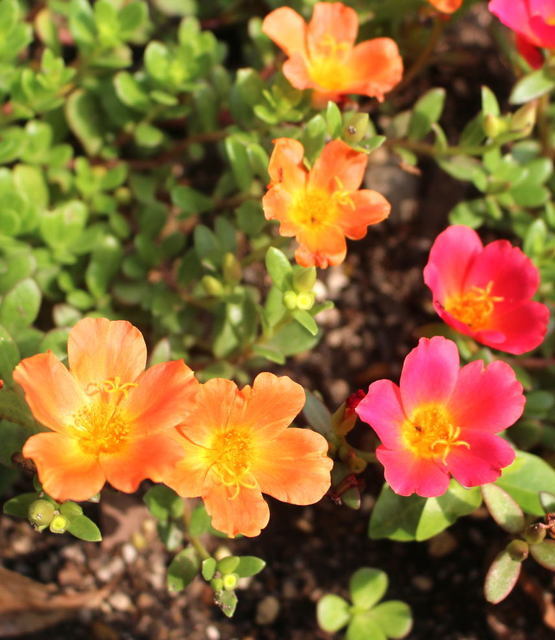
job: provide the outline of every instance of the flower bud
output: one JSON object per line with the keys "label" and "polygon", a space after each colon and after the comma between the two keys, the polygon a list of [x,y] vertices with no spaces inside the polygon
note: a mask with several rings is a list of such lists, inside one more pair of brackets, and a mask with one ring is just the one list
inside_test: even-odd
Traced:
{"label": "flower bud", "polygon": [[483,127],[484,131],[489,138],[494,139],[498,136],[506,131],[506,125],[504,121],[499,117],[492,114],[487,114],[484,119],[483,123]]}
{"label": "flower bud", "polygon": [[232,284],[236,284],[241,280],[242,276],[242,268],[239,262],[234,254],[229,252],[224,255],[223,264],[223,273],[224,279],[227,283]]}
{"label": "flower bud", "polygon": [[295,291],[289,290],[284,293],[283,298],[283,302],[286,308],[291,311],[297,309],[297,295],[298,295]]}
{"label": "flower bud", "polygon": [[520,134],[524,136],[528,135],[532,130],[535,124],[536,118],[537,107],[535,102],[530,102],[519,108],[514,114],[512,115],[510,128],[511,132]]}
{"label": "flower bud", "polygon": [[546,536],[546,527],[541,523],[533,523],[526,528],[524,532],[524,537],[526,541],[530,544],[537,544],[542,543]]}
{"label": "flower bud", "polygon": [[302,267],[294,268],[292,279],[294,288],[297,292],[307,292],[311,291],[316,281],[317,276],[316,267],[310,267],[306,268]]}
{"label": "flower bud", "polygon": [[302,292],[297,295],[297,308],[308,311],[314,306],[315,298],[315,294],[312,292]]}
{"label": "flower bud", "polygon": [[222,579],[223,585],[224,590],[228,591],[232,591],[237,586],[238,580],[238,576],[234,573],[225,575]]}
{"label": "flower bud", "polygon": [[38,499],[30,505],[28,513],[28,520],[34,527],[38,528],[48,526],[53,518],[55,513],[55,507],[53,503],[44,499]]}
{"label": "flower bud", "polygon": [[213,578],[210,582],[211,588],[215,591],[219,591],[223,590],[223,582],[222,578]]}
{"label": "flower bud", "polygon": [[512,559],[519,562],[524,561],[528,557],[529,549],[528,543],[523,540],[519,539],[514,539],[507,545],[506,550]]}
{"label": "flower bud", "polygon": [[58,514],[53,517],[51,521],[49,526],[49,530],[53,533],[60,534],[65,532],[69,524],[68,520],[64,515]]}
{"label": "flower bud", "polygon": [[131,202],[132,196],[131,192],[129,188],[124,186],[121,186],[116,189],[114,193],[116,200],[121,204],[127,204]]}
{"label": "flower bud", "polygon": [[368,113],[363,113],[353,112],[353,113],[345,115],[345,124],[343,136],[346,142],[353,143],[358,143],[363,139],[368,131],[370,122]]}
{"label": "flower bud", "polygon": [[206,292],[210,295],[217,297],[221,296],[225,292],[222,284],[219,280],[214,277],[209,275],[205,275],[201,280],[202,285]]}

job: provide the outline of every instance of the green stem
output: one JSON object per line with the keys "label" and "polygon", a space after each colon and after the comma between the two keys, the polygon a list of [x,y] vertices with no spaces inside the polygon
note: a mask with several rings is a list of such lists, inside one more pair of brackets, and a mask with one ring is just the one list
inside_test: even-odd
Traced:
{"label": "green stem", "polygon": [[445,28],[446,22],[444,18],[440,16],[436,16],[434,22],[427,44],[404,76],[397,88],[407,85],[418,75],[425,69],[437,44],[441,37]]}
{"label": "green stem", "polygon": [[474,155],[479,156],[489,151],[496,146],[492,144],[488,145],[481,145],[471,146],[459,145],[449,146],[442,148],[432,144],[404,139],[389,139],[384,143],[387,148],[401,147],[420,154],[434,157],[438,157],[456,155]]}

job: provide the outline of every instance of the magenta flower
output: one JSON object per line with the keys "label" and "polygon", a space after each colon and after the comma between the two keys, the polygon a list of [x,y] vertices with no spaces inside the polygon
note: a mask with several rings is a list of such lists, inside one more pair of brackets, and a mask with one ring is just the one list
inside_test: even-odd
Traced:
{"label": "magenta flower", "polygon": [[543,66],[544,58],[540,48],[555,48],[555,0],[490,0],[489,10],[498,17],[500,21],[516,33],[516,42],[518,50],[534,69]]}
{"label": "magenta flower", "polygon": [[543,340],[547,330],[549,311],[545,305],[531,300],[539,285],[539,272],[532,262],[522,251],[505,240],[494,241],[484,247],[477,233],[469,227],[456,225],[449,227],[437,236],[431,249],[428,262],[424,270],[424,281],[432,291],[435,310],[446,323],[461,333],[471,336],[477,341],[499,350],[514,354],[521,354],[537,347]]}
{"label": "magenta flower", "polygon": [[509,443],[495,434],[509,427],[521,416],[525,401],[521,386],[510,366],[499,360],[485,367],[483,361],[474,361],[460,369],[456,344],[440,336],[429,339],[423,338],[405,359],[399,386],[388,380],[380,380],[370,385],[367,395],[356,408],[357,415],[374,429],[382,443],[376,451],[377,458],[384,466],[386,480],[396,494],[407,496],[415,493],[424,497],[437,497],[446,492],[451,475],[466,488],[496,481],[503,469],[513,461],[515,454]]}

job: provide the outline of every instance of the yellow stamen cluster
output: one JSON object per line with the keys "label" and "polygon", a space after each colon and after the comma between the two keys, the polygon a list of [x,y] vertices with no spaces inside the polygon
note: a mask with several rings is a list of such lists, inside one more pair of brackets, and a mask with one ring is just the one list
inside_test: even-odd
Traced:
{"label": "yellow stamen cluster", "polygon": [[407,447],[419,457],[428,459],[433,458],[440,458],[444,463],[452,447],[459,446],[470,448],[469,443],[459,439],[461,429],[453,423],[453,419],[446,408],[442,405],[436,404],[422,406],[415,410],[411,416],[402,426],[402,437]]}
{"label": "yellow stamen cluster", "polygon": [[293,222],[299,226],[314,229],[324,226],[329,226],[335,223],[340,213],[339,207],[346,206],[354,210],[356,207],[349,191],[344,189],[340,179],[336,177],[335,179],[338,184],[338,189],[331,193],[322,189],[311,188],[304,190],[300,190],[295,197],[290,212],[290,217]]}
{"label": "yellow stamen cluster", "polygon": [[461,294],[448,298],[444,306],[445,310],[458,320],[465,324],[473,330],[482,330],[487,328],[491,316],[494,310],[496,303],[502,301],[504,297],[492,295],[493,282],[489,282],[485,288],[474,286],[471,287]]}
{"label": "yellow stamen cluster", "polygon": [[240,427],[226,427],[225,429],[215,433],[209,446],[206,451],[207,459],[211,468],[218,476],[223,485],[235,488],[231,499],[235,499],[238,495],[241,487],[254,489],[257,485],[251,471],[254,454],[251,435],[247,429]]}
{"label": "yellow stamen cluster", "polygon": [[346,64],[346,55],[351,48],[349,44],[344,42],[340,43],[330,34],[326,34],[318,44],[317,49],[310,58],[309,67],[309,74],[312,80],[318,85],[324,89],[331,91],[337,90],[346,84],[348,72],[349,71]]}

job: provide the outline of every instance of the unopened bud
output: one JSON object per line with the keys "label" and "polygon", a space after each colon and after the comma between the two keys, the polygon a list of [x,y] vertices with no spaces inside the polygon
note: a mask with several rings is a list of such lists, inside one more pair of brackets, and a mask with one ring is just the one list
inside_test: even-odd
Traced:
{"label": "unopened bud", "polygon": [[368,113],[362,113],[354,112],[345,116],[345,123],[343,137],[348,143],[358,143],[363,139],[368,131],[370,122]]}
{"label": "unopened bud", "polygon": [[228,252],[224,255],[223,264],[223,272],[224,280],[230,284],[236,284],[241,280],[242,276],[242,268],[239,262],[234,254]]}
{"label": "unopened bud", "polygon": [[494,139],[501,134],[505,132],[507,127],[504,121],[499,117],[492,114],[487,114],[484,119],[483,123],[483,127],[484,131],[489,138]]}
{"label": "unopened bud", "polygon": [[128,187],[122,186],[116,189],[114,193],[116,200],[121,204],[127,204],[131,201],[132,197],[131,191]]}
{"label": "unopened bud", "polygon": [[312,292],[302,292],[297,295],[297,308],[308,311],[314,306],[315,298],[315,294]]}
{"label": "unopened bud", "polygon": [[214,277],[209,275],[204,275],[201,281],[203,287],[208,294],[217,297],[221,296],[225,292],[222,284],[219,280]]}
{"label": "unopened bud", "polygon": [[359,403],[364,399],[367,394],[363,389],[359,389],[350,395],[345,402],[345,408],[346,412],[356,413],[354,412]]}
{"label": "unopened bud", "polygon": [[228,591],[234,590],[237,585],[238,581],[238,576],[234,573],[225,575],[222,579],[223,583],[223,588]]}
{"label": "unopened bud", "polygon": [[283,302],[286,308],[290,310],[295,310],[297,307],[297,299],[298,295],[295,291],[289,290],[284,293],[283,298]]}
{"label": "unopened bud", "polygon": [[55,507],[50,501],[43,499],[38,499],[30,505],[28,513],[28,520],[35,528],[43,528],[49,525],[53,518],[55,513]]}
{"label": "unopened bud", "polygon": [[546,536],[546,526],[541,523],[533,523],[526,528],[524,532],[524,537],[526,541],[530,544],[537,544],[542,543]]}
{"label": "unopened bud", "polygon": [[294,288],[297,292],[311,292],[317,277],[316,267],[303,268],[305,267],[299,267],[294,269],[292,280]]}
{"label": "unopened bud", "polygon": [[530,102],[519,108],[513,115],[511,119],[510,130],[514,133],[519,133],[523,136],[528,135],[532,130],[536,121],[537,106],[535,102]]}
{"label": "unopened bud", "polygon": [[210,581],[211,588],[215,591],[221,591],[223,588],[223,582],[222,578],[215,578]]}
{"label": "unopened bud", "polygon": [[510,556],[514,561],[521,562],[525,560],[528,557],[529,549],[528,543],[523,540],[519,539],[514,539],[507,545],[506,550]]}
{"label": "unopened bud", "polygon": [[53,533],[61,534],[65,532],[69,524],[68,520],[64,515],[58,514],[53,517],[51,521],[49,526],[49,530]]}

